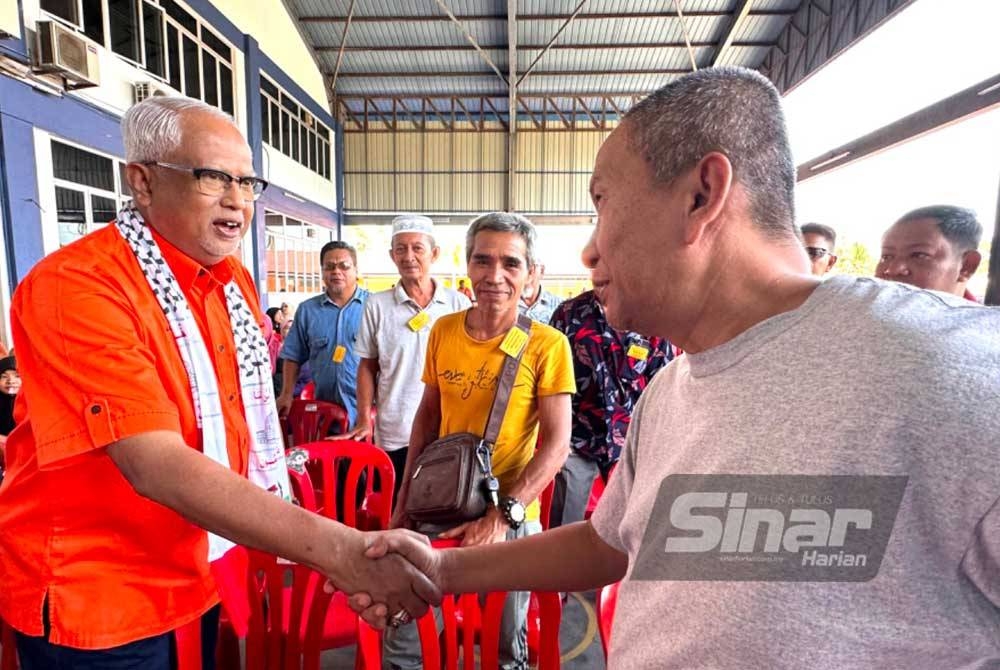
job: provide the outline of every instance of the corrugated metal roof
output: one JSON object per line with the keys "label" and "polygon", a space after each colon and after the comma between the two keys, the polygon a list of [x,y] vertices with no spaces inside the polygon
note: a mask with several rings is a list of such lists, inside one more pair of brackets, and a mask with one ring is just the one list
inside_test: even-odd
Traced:
{"label": "corrugated metal roof", "polygon": [[[545,54],[521,86],[521,93],[541,95],[564,93],[585,95],[589,105],[600,105],[599,94],[649,92],[678,76],[668,71],[687,71],[691,67],[684,34],[693,42],[697,64],[704,68],[716,58],[718,46],[730,29],[739,0],[682,0],[683,25],[670,0],[589,0],[582,10],[584,16],[569,24],[559,37],[556,47]],[[472,96],[469,101],[478,105],[477,94],[506,95],[506,86],[467,42],[462,29],[447,18],[434,0],[356,0],[353,21],[347,36],[347,46],[355,48],[344,53],[337,93],[341,95],[383,96],[390,110],[389,95]],[[753,0],[750,13],[733,34],[734,45],[722,56],[721,63],[758,67],[802,0]],[[577,6],[579,0],[518,0],[517,41],[523,48],[518,52],[517,73],[524,72]],[[463,25],[480,45],[488,47],[487,53],[505,75],[508,67],[506,0],[444,0],[452,12],[459,17],[487,17],[463,20]],[[300,24],[311,47],[324,47],[317,57],[324,71],[333,73],[350,0],[286,0],[295,17],[335,17],[338,21],[304,21]],[[400,73],[458,73],[458,76],[392,76]],[[523,18],[547,14],[547,19]]]}

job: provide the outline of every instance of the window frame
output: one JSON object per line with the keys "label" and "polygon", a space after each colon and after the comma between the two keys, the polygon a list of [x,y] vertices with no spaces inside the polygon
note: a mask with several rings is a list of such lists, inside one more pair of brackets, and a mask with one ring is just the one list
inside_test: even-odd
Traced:
{"label": "window frame", "polygon": [[[52,166],[51,180],[53,191],[57,188],[81,193],[84,197],[84,222],[75,225],[83,227],[75,239],[106,226],[109,221],[94,221],[92,197],[97,196],[114,201],[118,210],[132,198],[124,189],[122,166],[125,162],[119,157],[99,151],[53,135],[49,139],[52,155]],[[56,172],[54,144],[61,144],[112,161],[114,186],[114,192],[100,188],[56,177]],[[66,246],[62,243],[61,226],[73,224],[59,221],[57,208],[55,215],[59,246]]]}
{"label": "window frame", "polygon": [[[261,84],[259,88],[259,99],[263,127],[262,140],[278,152],[326,180],[332,181],[331,166],[333,162],[330,152],[334,149],[329,138],[334,135],[328,127],[295,98],[261,71]],[[284,123],[286,118],[289,124],[286,134]],[[312,124],[307,123],[307,119],[312,119]]]}
{"label": "window frame", "polygon": [[[184,42],[185,37],[194,42],[197,50],[197,76],[199,89],[197,98],[204,101],[206,97],[205,88],[204,53],[209,53],[215,60],[214,74],[215,78],[214,95],[217,108],[235,116],[237,95],[235,74],[237,69],[234,54],[238,50],[230,41],[206,24],[198,14],[178,0],[172,0],[178,9],[189,15],[196,25],[196,31],[192,32],[188,27],[170,14],[160,0],[129,0],[137,9],[135,30],[138,34],[138,60],[115,51],[111,42],[109,0],[98,0],[101,11],[102,41],[97,42],[86,34],[86,24],[83,0],[71,0],[75,20],[68,19],[43,6],[46,0],[40,0],[39,8],[43,18],[50,18],[72,29],[90,42],[100,45],[115,57],[146,72],[152,78],[174,88],[171,81],[172,65],[168,26],[173,27],[177,33],[177,57],[180,75],[178,92],[190,96],[185,78],[185,65]],[[161,74],[151,70],[147,59],[146,20],[147,12],[155,12],[159,17]],[[228,46],[229,54],[227,61],[216,46]],[[213,46],[201,36],[206,32],[217,45]],[[224,82],[227,78],[229,83],[228,96],[224,90]],[[223,69],[228,70],[228,76],[223,76]],[[228,103],[228,108],[222,105]]]}

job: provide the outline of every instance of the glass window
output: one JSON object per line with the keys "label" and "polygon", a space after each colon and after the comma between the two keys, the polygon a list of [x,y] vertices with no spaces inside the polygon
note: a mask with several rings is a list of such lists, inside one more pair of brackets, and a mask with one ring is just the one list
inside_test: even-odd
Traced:
{"label": "glass window", "polygon": [[269,106],[270,110],[271,136],[271,145],[280,150],[282,146],[281,139],[281,115],[278,107],[276,103],[272,102]]}
{"label": "glass window", "polygon": [[221,61],[219,64],[219,85],[221,109],[230,114],[234,114],[234,106],[233,87],[232,70]]}
{"label": "glass window", "polygon": [[146,2],[143,7],[144,47],[146,69],[159,77],[165,77],[163,22],[162,10]]}
{"label": "glass window", "polygon": [[218,106],[218,91],[216,58],[206,52],[202,52],[202,59],[203,84],[204,88],[204,101],[209,104],[214,106]]}
{"label": "glass window", "polygon": [[110,198],[94,195],[91,196],[92,212],[92,221],[95,223],[107,223],[117,218],[117,204],[115,200]]}
{"label": "glass window", "polygon": [[53,140],[52,145],[52,154],[54,174],[56,178],[113,192],[115,188],[114,173],[114,165],[111,159],[76,148]]}
{"label": "glass window", "polygon": [[87,231],[86,221],[85,198],[82,192],[56,187],[56,202],[59,242],[60,246],[64,246],[83,236]]}
{"label": "glass window", "polygon": [[139,12],[136,0],[107,0],[108,14],[109,19],[111,48],[114,52],[133,61],[140,62],[141,57],[139,46]]}
{"label": "glass window", "polygon": [[172,0],[161,0],[160,4],[164,9],[168,15],[184,28],[194,34],[197,34],[198,26],[197,20],[190,14],[179,6]]}
{"label": "glass window", "polygon": [[76,0],[42,0],[40,4],[42,9],[54,15],[62,18],[74,24],[78,23],[77,9],[77,4]]}
{"label": "glass window", "polygon": [[210,30],[202,26],[201,33],[202,42],[212,50],[225,61],[231,61],[232,57],[231,50],[228,45]]}
{"label": "glass window", "polygon": [[268,94],[275,99],[279,99],[280,96],[279,91],[275,84],[265,77],[261,75],[261,82],[260,86],[262,91]]}
{"label": "glass window", "polygon": [[167,34],[167,48],[169,68],[169,75],[168,79],[171,86],[179,91],[183,91],[180,61],[179,38],[178,29],[172,25],[168,25],[166,30]]}
{"label": "glass window", "polygon": [[104,44],[103,5],[102,0],[83,0],[83,29],[86,36],[98,43]]}
{"label": "glass window", "polygon": [[261,115],[262,140],[267,143],[271,144],[270,130],[269,109],[268,99],[262,94],[260,95]]}
{"label": "glass window", "polygon": [[196,42],[185,35],[183,39],[184,75],[184,92],[188,97],[201,98],[200,70],[199,63],[199,56],[200,50]]}

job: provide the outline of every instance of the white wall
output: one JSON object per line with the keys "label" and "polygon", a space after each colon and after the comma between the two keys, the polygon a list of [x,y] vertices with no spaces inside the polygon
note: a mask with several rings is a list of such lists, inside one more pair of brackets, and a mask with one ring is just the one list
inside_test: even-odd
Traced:
{"label": "white wall", "polygon": [[259,0],[249,3],[244,0],[209,0],[243,32],[252,36],[257,40],[261,50],[270,58],[323,109],[329,109],[323,79],[310,51],[299,34],[295,23],[286,10],[281,0]]}

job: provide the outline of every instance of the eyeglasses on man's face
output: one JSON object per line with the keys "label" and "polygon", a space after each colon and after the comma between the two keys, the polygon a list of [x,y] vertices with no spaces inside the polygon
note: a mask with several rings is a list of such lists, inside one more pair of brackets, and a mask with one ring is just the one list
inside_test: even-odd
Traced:
{"label": "eyeglasses on man's face", "polygon": [[338,270],[338,269],[343,272],[348,272],[355,266],[349,261],[342,261],[340,262],[328,262],[324,263],[322,269],[326,272],[332,272]]}
{"label": "eyeglasses on man's face", "polygon": [[267,187],[269,182],[257,177],[251,176],[236,177],[219,170],[208,168],[197,168],[165,162],[152,161],[143,164],[148,165],[162,167],[178,171],[191,173],[196,180],[198,189],[203,195],[218,196],[228,191],[232,183],[236,182],[243,199],[256,201]]}
{"label": "eyeglasses on man's face", "polygon": [[810,259],[814,260],[818,260],[826,256],[830,253],[827,249],[820,247],[806,246],[805,249]]}

